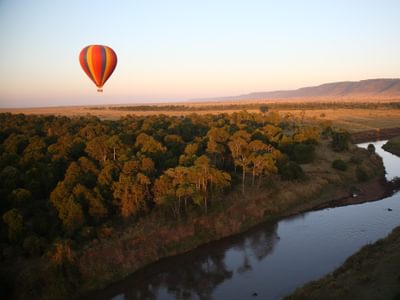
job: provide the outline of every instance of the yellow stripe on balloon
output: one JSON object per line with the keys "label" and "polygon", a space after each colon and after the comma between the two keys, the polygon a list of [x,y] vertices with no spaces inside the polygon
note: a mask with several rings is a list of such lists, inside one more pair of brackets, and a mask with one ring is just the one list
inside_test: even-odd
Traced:
{"label": "yellow stripe on balloon", "polygon": [[111,65],[111,61],[110,63],[111,57],[111,51],[108,47],[104,47],[106,55],[106,63],[104,72],[102,78],[102,82],[104,83],[107,78],[106,78],[110,71]]}

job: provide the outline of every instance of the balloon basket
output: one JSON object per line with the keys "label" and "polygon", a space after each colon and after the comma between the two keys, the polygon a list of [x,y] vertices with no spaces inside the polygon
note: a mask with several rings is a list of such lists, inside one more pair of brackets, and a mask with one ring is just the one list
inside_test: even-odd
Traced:
{"label": "balloon basket", "polygon": [[97,92],[103,92],[103,89],[97,89]]}

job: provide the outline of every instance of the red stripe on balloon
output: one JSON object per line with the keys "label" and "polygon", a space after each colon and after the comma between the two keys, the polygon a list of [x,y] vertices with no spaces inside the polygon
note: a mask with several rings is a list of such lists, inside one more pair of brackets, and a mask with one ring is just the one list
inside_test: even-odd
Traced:
{"label": "red stripe on balloon", "polygon": [[102,47],[98,45],[94,45],[92,49],[92,57],[91,62],[93,69],[93,76],[95,79],[97,86],[100,87],[102,86]]}

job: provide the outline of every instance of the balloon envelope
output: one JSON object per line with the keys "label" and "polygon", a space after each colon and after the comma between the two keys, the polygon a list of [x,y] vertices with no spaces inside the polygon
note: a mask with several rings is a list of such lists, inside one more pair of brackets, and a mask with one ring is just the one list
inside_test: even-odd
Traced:
{"label": "balloon envelope", "polygon": [[103,91],[101,89],[113,72],[116,66],[117,62],[117,57],[115,52],[110,47],[102,45],[89,45],[81,50],[79,58],[80,63],[82,68],[87,75],[95,84],[98,88],[99,93]]}

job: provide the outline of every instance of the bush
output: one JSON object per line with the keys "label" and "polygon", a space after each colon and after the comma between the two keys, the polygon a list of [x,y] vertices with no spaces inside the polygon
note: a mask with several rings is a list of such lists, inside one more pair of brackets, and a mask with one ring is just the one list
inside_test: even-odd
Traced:
{"label": "bush", "polygon": [[310,163],[313,161],[314,157],[315,149],[314,145],[310,144],[296,144],[293,149],[293,158],[297,163],[301,164]]}
{"label": "bush", "polygon": [[339,159],[332,161],[332,166],[333,168],[341,171],[345,171],[347,170],[347,166],[346,162],[340,159]]}
{"label": "bush", "polygon": [[341,152],[347,150],[348,150],[348,145],[350,141],[350,137],[351,137],[349,133],[345,131],[333,131],[331,132],[332,140],[331,145],[334,151]]}
{"label": "bush", "polygon": [[301,167],[301,166],[294,162],[290,162],[281,167],[280,172],[282,179],[287,180],[294,180],[303,179],[304,177],[304,173],[302,168]]}
{"label": "bush", "polygon": [[376,150],[374,145],[373,144],[369,144],[367,148],[367,149],[371,154],[375,154],[375,150]]}

